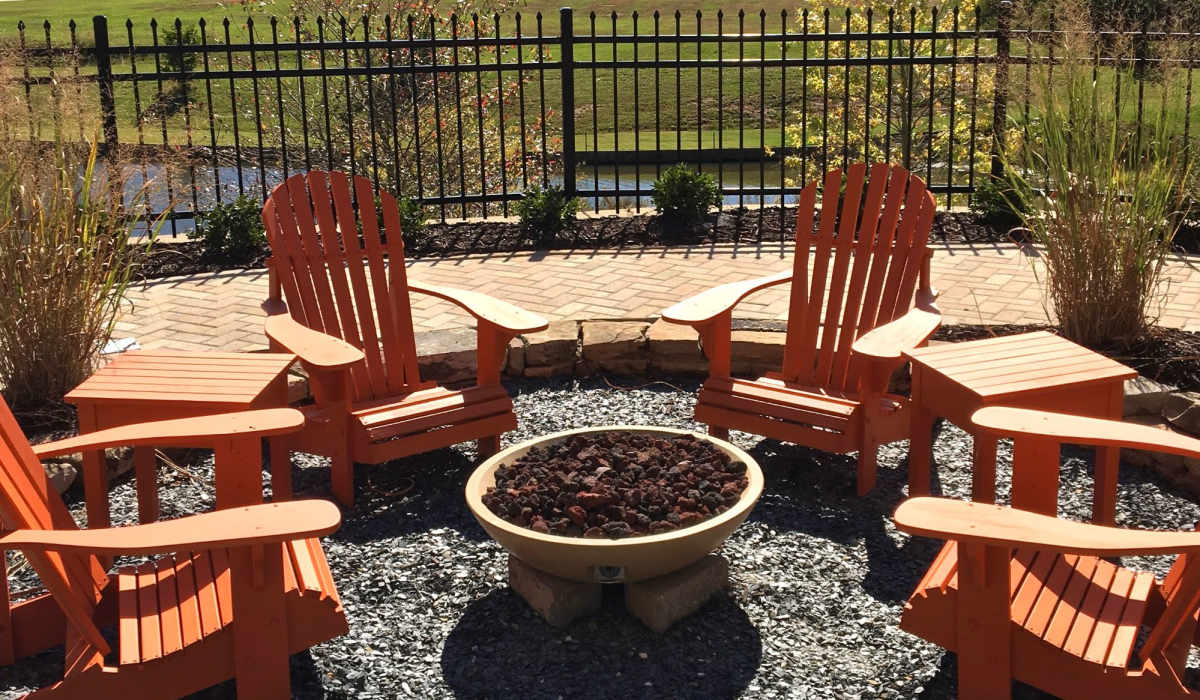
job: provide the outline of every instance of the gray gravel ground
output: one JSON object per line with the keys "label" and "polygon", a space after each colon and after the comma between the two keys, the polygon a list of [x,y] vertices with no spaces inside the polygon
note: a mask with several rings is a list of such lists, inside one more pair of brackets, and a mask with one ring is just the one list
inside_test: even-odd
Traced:
{"label": "gray gravel ground", "polygon": [[[359,468],[356,508],[345,513],[343,528],[326,540],[326,550],[351,623],[351,633],[293,658],[293,688],[298,697],[360,698],[433,697],[583,698],[642,697],[953,698],[954,657],[897,629],[901,607],[940,544],[896,532],[889,515],[904,496],[906,443],[883,447],[878,488],[865,498],[855,497],[853,459],[735,433],[734,440],[761,462],[767,486],[755,510],[721,550],[731,563],[731,588],[662,636],[651,633],[624,613],[619,590],[609,590],[603,612],[561,631],[546,626],[505,584],[505,554],[477,527],[460,493],[475,461],[471,446],[463,445],[379,467]],[[683,379],[624,391],[596,379],[511,383],[521,427],[504,438],[509,443],[572,427],[618,423],[641,423],[701,428],[690,419],[697,382]],[[1200,506],[1147,471],[1122,466],[1117,520],[1124,526],[1185,529],[1200,518]],[[199,480],[167,468],[159,476],[165,518],[212,508],[211,457],[186,469]],[[947,423],[934,445],[940,475],[934,489],[959,498],[969,495],[971,438]],[[1092,480],[1089,452],[1071,452],[1063,470],[1062,515],[1081,519],[1089,516]],[[0,695],[7,696],[52,682],[61,671],[60,649],[0,670]],[[326,496],[329,476],[322,460],[303,455],[295,483],[306,496]],[[114,521],[133,522],[133,486],[128,480],[113,489]],[[999,497],[1007,499],[1009,449],[1001,445]],[[1134,562],[1163,574],[1170,560],[1153,558]],[[231,684],[202,693],[204,697],[232,697]],[[82,520],[82,501],[73,493],[72,511]],[[33,580],[27,570],[18,574],[18,588]],[[1042,697],[1035,691],[1019,687],[1017,697]],[[416,487],[398,498],[410,478]]]}

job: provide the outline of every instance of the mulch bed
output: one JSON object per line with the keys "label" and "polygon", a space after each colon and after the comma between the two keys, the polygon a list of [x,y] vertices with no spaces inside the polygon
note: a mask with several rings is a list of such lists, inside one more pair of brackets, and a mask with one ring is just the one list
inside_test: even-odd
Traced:
{"label": "mulch bed", "polygon": [[228,270],[257,269],[264,268],[270,252],[265,248],[252,259],[238,263],[223,261],[206,260],[203,255],[203,245],[200,241],[173,240],[168,237],[163,239],[171,243],[155,245],[144,259],[140,261],[134,271],[134,280],[141,281],[169,277],[217,272]]}
{"label": "mulch bed", "polygon": [[[794,233],[796,212],[795,207],[783,209],[783,227],[779,209],[732,209],[712,214],[698,230],[679,232],[664,228],[655,214],[580,219],[570,230],[548,245],[537,245],[512,221],[472,221],[452,223],[430,223],[416,236],[406,241],[406,255],[410,257],[436,257],[461,254],[483,254],[548,249],[610,248],[771,241],[788,240]],[[180,238],[180,242],[158,246],[136,273],[140,280],[219,271],[262,267],[268,254],[266,250],[252,260],[235,263],[203,260],[201,244]],[[974,213],[937,212],[930,239],[939,242],[995,242],[1008,240],[1008,232],[991,226]]]}
{"label": "mulch bed", "polygon": [[[682,232],[663,227],[655,213],[580,219],[556,241],[536,243],[513,221],[471,221],[448,223],[431,222],[417,235],[406,239],[406,255],[411,258],[526,251],[540,249],[603,249],[658,246],[698,245],[717,243],[751,243],[788,240],[795,230],[796,208],[783,208],[771,207],[764,209],[729,209],[711,214],[698,229]],[[134,274],[139,280],[231,270],[262,268],[269,253],[266,249],[250,260],[234,262],[204,259],[202,246],[181,234],[168,245],[159,245]],[[930,241],[941,243],[994,243],[1014,240],[1008,227],[988,220],[974,213],[937,211],[930,236]],[[1176,235],[1175,248],[1186,253],[1200,253],[1200,225],[1187,225]]]}
{"label": "mulch bed", "polygon": [[666,437],[626,431],[610,431],[574,436],[557,444],[535,447],[511,464],[501,465],[495,471],[496,484],[481,499],[490,510],[507,521],[540,533],[574,537],[615,539],[667,532],[696,525],[725,511],[738,501],[747,484],[746,463],[734,461],[711,443],[689,435]]}

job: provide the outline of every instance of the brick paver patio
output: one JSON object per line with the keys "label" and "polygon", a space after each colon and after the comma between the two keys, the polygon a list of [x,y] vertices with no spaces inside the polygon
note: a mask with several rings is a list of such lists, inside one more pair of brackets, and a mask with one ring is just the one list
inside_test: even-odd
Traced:
{"label": "brick paver patio", "polygon": [[[609,250],[517,252],[409,261],[410,279],[485,292],[553,319],[650,318],[677,301],[716,284],[777,272],[791,266],[791,252],[776,243]],[[265,348],[260,304],[266,296],[268,280],[265,269],[170,278],[135,287],[131,292],[132,308],[119,320],[115,337],[133,337],[145,348],[240,351]],[[1034,272],[1035,260],[1012,244],[958,244],[937,246],[932,263],[933,285],[942,292],[939,303],[948,323],[1034,323],[1046,321],[1042,289]],[[1162,324],[1200,331],[1200,258],[1176,258],[1169,263],[1166,275],[1169,281],[1160,318]],[[471,318],[442,300],[415,294],[413,301],[414,322],[418,332],[468,326]],[[735,312],[736,317],[777,319],[786,317],[788,286],[779,286],[749,297]]]}

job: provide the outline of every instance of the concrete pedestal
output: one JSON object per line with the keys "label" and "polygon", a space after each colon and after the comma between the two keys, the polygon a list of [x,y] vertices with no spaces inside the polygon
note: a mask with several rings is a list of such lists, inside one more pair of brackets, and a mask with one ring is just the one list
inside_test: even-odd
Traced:
{"label": "concrete pedestal", "polygon": [[[659,577],[624,585],[626,609],[655,632],[662,633],[680,620],[698,610],[715,593],[728,585],[728,562],[724,557],[710,554],[687,567]],[[598,583],[585,583],[564,579],[533,568],[510,554],[508,562],[509,580],[511,588],[553,627],[565,627],[580,617],[598,612],[602,603],[602,585]]]}

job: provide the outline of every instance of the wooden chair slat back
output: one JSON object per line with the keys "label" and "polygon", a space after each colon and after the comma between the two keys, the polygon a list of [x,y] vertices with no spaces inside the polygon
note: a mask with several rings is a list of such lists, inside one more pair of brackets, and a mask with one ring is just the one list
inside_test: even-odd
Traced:
{"label": "wooden chair slat back", "polygon": [[[331,241],[336,235],[346,261],[346,272],[350,280],[353,303],[351,307],[353,317],[360,327],[368,379],[368,396],[377,391],[383,392],[386,383],[386,369],[380,341],[383,329],[378,326],[370,290],[369,268],[363,264],[365,257],[363,243],[355,226],[349,226],[349,235],[346,230],[339,230],[342,221],[354,222],[355,217],[351,200],[348,180],[345,174],[337,172],[323,173],[309,173],[308,178],[310,192],[315,192],[314,203],[322,203],[329,208],[332,228],[327,236]],[[324,190],[314,185],[325,182],[329,190]]]}
{"label": "wooden chair slat back", "polygon": [[[866,164],[854,163],[846,173],[844,189],[841,198],[842,205],[836,220],[837,236],[833,243],[832,253],[834,257],[828,285],[828,296],[822,319],[822,337],[827,339],[831,337],[840,338],[844,335],[840,331],[843,302],[847,301],[846,294],[840,293],[846,286],[850,262],[856,251],[856,226],[865,183]],[[815,384],[828,386],[833,364],[835,350],[839,350],[840,342],[821,342],[817,358],[815,373]],[[822,219],[826,216],[823,210]]]}
{"label": "wooden chair slat back", "polygon": [[293,317],[306,326],[340,338],[364,351],[365,361],[351,368],[352,384],[356,400],[400,393],[408,388],[420,384],[397,200],[386,192],[377,193],[369,179],[338,172],[312,171],[289,178],[273,190],[262,213],[272,251],[271,267],[280,284]]}
{"label": "wooden chair slat back", "polygon": [[1163,580],[1161,590],[1166,605],[1164,610],[1148,636],[1139,653],[1139,657],[1144,661],[1170,646],[1189,619],[1194,619],[1200,606],[1200,557],[1186,554],[1180,554]]}
{"label": "wooden chair slat back", "polygon": [[811,366],[815,348],[805,343],[805,324],[809,302],[810,277],[808,267],[810,256],[809,236],[815,223],[815,206],[818,183],[813,180],[801,191],[797,212],[797,224],[792,283],[789,304],[789,313],[782,372],[785,378],[796,380],[804,374],[803,370]]}
{"label": "wooden chair slat back", "polygon": [[[866,279],[875,245],[875,237],[882,210],[882,203],[886,188],[890,183],[887,164],[878,163],[871,166],[857,231],[854,235],[859,244],[854,253],[853,268],[848,279],[836,351],[832,353],[833,362],[830,368],[830,384],[842,385],[846,380],[846,375],[850,368],[850,346],[859,335],[857,331],[864,295]],[[842,216],[845,221],[853,221],[844,210]]]}
{"label": "wooden chair slat back", "polygon": [[[859,370],[852,358],[851,344],[864,333],[905,313],[911,305],[928,253],[928,236],[936,206],[923,181],[898,165],[855,163],[844,172],[838,168],[809,183],[801,193],[798,208],[795,257],[783,375],[789,381],[837,390],[855,390]],[[816,205],[818,190],[822,193],[819,218]]]}
{"label": "wooden chair slat back", "polygon": [[[355,311],[344,243],[339,239],[338,245],[320,245],[319,231],[338,231],[331,197],[325,196],[310,198],[307,191],[329,192],[329,180],[324,172],[314,171],[306,178],[288,178],[287,187],[297,218],[312,225],[311,239],[320,246],[336,305],[336,314],[341,330],[338,336],[360,349],[365,346],[363,334],[360,330]],[[351,384],[355,395],[369,395],[371,383],[368,365],[363,362],[350,367]]]}
{"label": "wooden chair slat back", "polygon": [[[5,401],[0,397],[0,526],[6,529],[77,529],[77,525],[58,494],[50,485],[43,469]],[[92,619],[94,609],[108,581],[105,569],[95,557],[63,554],[45,551],[23,550],[24,555],[66,616],[74,625],[82,637],[103,653],[107,653],[108,648]]]}
{"label": "wooden chair slat back", "polygon": [[[415,344],[415,332],[412,317],[411,298],[408,285],[406,264],[389,266],[389,284],[392,296],[393,313],[399,338],[406,340],[403,349],[402,365],[406,384],[420,384],[418,360]],[[404,250],[398,202],[392,194],[381,191],[380,196],[382,218],[388,235],[387,245],[389,260],[404,260]],[[393,236],[390,232],[397,232]]]}

